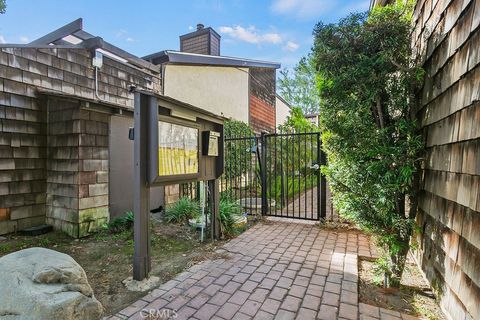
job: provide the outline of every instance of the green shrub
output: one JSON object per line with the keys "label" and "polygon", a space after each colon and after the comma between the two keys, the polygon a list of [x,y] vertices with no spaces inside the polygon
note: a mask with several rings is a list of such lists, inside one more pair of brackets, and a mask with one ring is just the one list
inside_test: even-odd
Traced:
{"label": "green shrub", "polygon": [[222,230],[223,235],[228,237],[229,236],[233,236],[237,231],[234,225],[237,218],[242,215],[242,209],[240,205],[231,197],[226,196],[222,196],[219,203],[220,218]]}
{"label": "green shrub", "polygon": [[[231,178],[238,177],[246,173],[251,163],[253,157],[249,146],[253,146],[253,139],[252,141],[236,142],[227,141],[225,144],[225,170],[224,174],[227,179]],[[240,121],[233,120],[229,120],[225,121],[224,132],[226,138],[245,137],[253,137],[255,132],[246,124]]]}
{"label": "green shrub", "polygon": [[422,133],[416,120],[418,108],[416,96],[421,88],[424,71],[417,66],[411,43],[413,1],[407,1],[407,6],[400,0],[384,7],[376,7],[368,14],[353,14],[335,24],[318,23],[314,30],[315,41],[313,54],[318,70],[317,80],[323,103],[320,115],[320,126],[322,130],[322,147],[328,157],[328,165],[321,170],[327,175],[333,196],[333,202],[337,210],[342,216],[352,220],[363,229],[375,234],[379,244],[386,252],[386,260],[381,263],[388,285],[398,288],[406,262],[412,233],[415,229],[415,217],[418,208],[423,150]]}
{"label": "green shrub", "polygon": [[200,213],[200,208],[198,202],[185,197],[181,197],[177,202],[167,206],[165,211],[164,220],[169,223],[174,222],[179,223],[186,222],[190,219],[198,217]]}
{"label": "green shrub", "polygon": [[123,215],[115,218],[105,225],[105,229],[109,230],[110,232],[117,233],[122,232],[128,230],[132,228],[134,223],[134,214],[132,211],[128,211]]}

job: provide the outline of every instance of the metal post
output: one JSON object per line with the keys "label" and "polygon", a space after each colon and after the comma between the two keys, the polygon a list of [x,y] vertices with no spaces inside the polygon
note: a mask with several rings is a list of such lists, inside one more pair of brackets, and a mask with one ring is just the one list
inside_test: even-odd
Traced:
{"label": "metal post", "polygon": [[220,229],[221,223],[220,219],[219,204],[220,197],[219,186],[219,179],[209,180],[208,182],[210,206],[211,210],[211,230],[212,240],[216,239],[220,239],[220,235],[221,231]]}
{"label": "metal post", "polygon": [[147,154],[148,116],[147,118],[149,104],[156,100],[143,94],[136,92],[134,99],[134,191],[134,247],[133,270],[133,279],[140,281],[147,277],[151,269],[150,246],[149,209],[149,189],[147,185]]}
{"label": "metal post", "polygon": [[[317,219],[320,220],[324,217],[325,213],[322,209],[322,199],[323,201],[322,192],[322,184],[321,182],[322,178],[321,171],[319,170],[318,169],[316,173],[317,177],[317,208]],[[317,148],[316,146],[317,156],[317,163],[320,167],[321,165],[321,142],[320,135],[318,132],[316,135],[316,142]]]}
{"label": "metal post", "polygon": [[[321,213],[319,217],[326,219],[326,179],[325,175],[321,173],[321,170],[318,170],[319,180],[320,180],[318,192],[319,198],[319,209]],[[322,166],[326,164],[326,156],[322,149],[322,144],[321,140],[320,133],[317,133],[318,157],[319,161],[318,161],[320,166]]]}
{"label": "metal post", "polygon": [[266,135],[263,131],[261,134],[261,142],[260,163],[261,185],[262,210],[262,215],[268,214],[267,213],[268,209],[267,194],[267,185],[266,162],[266,152],[267,148],[266,143]]}

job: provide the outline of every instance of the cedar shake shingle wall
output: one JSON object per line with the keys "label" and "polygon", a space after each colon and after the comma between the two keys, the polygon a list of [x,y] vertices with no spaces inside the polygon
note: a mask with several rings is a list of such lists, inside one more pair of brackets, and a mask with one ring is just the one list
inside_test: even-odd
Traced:
{"label": "cedar shake shingle wall", "polygon": [[251,94],[249,98],[250,116],[250,125],[254,130],[255,132],[259,133],[263,131],[273,132],[275,129],[275,108],[263,100]]}
{"label": "cedar shake shingle wall", "polygon": [[276,88],[276,70],[268,68],[249,68],[249,121],[250,125],[257,134],[263,131],[274,132],[276,124],[276,111],[275,106],[276,96],[275,92]]}
{"label": "cedar shake shingle wall", "polygon": [[[47,222],[75,237],[83,236],[108,219],[108,156],[109,114],[96,111],[103,103],[85,103],[82,98],[95,100],[94,85],[94,70],[91,64],[91,52],[81,49],[0,49],[0,235]],[[160,92],[160,79],[158,75],[136,69],[104,57],[104,63],[99,72],[99,98],[119,106],[133,108],[133,95],[128,92],[128,85],[134,84],[141,88]],[[38,94],[38,89],[47,89],[75,96],[75,98],[60,98]]]}
{"label": "cedar shake shingle wall", "polygon": [[423,130],[427,147],[423,189],[421,195],[418,222],[421,231],[416,237],[419,246],[416,255],[418,261],[432,285],[439,294],[441,307],[451,319],[480,319],[480,100],[480,0],[419,0],[416,5],[414,17],[415,29],[413,37],[413,46],[420,55],[426,74],[425,82],[421,95],[421,106],[417,113]]}

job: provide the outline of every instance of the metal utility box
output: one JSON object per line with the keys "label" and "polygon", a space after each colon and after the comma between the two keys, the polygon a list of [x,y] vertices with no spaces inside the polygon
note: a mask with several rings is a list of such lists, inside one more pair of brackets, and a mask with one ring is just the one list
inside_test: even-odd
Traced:
{"label": "metal utility box", "polygon": [[221,134],[220,132],[212,131],[205,131],[203,132],[202,133],[202,154],[205,156],[219,156],[219,152],[221,140],[220,141]]}

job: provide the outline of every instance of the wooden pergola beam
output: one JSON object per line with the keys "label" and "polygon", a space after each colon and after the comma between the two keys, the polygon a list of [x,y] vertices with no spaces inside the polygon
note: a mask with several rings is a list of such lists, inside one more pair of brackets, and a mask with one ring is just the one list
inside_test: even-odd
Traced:
{"label": "wooden pergola beam", "polygon": [[29,43],[29,45],[48,45],[57,41],[80,30],[82,30],[83,26],[83,22],[82,18],[80,18],[62,27],[51,32],[46,35],[39,38]]}

